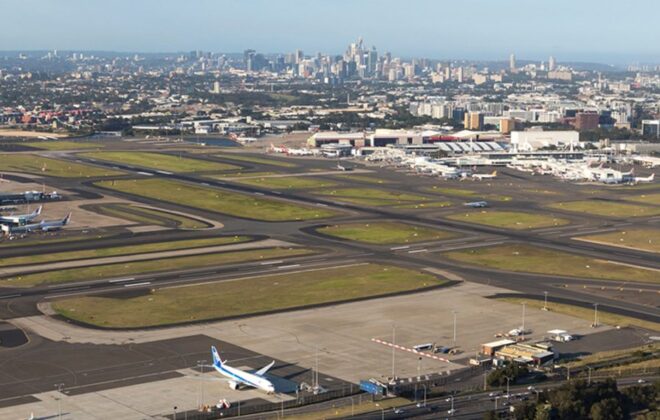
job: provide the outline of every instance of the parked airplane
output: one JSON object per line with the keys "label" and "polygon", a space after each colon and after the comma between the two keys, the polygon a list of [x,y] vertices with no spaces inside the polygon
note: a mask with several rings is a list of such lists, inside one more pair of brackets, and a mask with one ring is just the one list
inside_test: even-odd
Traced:
{"label": "parked airplane", "polygon": [[42,210],[42,206],[39,206],[36,210],[31,213],[27,214],[17,215],[12,215],[4,216],[0,215],[0,223],[6,223],[19,225],[23,225],[33,220],[40,215]]}
{"label": "parked airplane", "polygon": [[215,346],[211,346],[211,350],[213,361],[213,367],[221,374],[229,379],[229,384],[230,388],[236,390],[242,385],[251,387],[262,390],[268,393],[275,393],[275,386],[267,379],[264,376],[269,369],[273,367],[274,361],[264,367],[253,373],[246,372],[242,370],[228,366],[220,357]]}
{"label": "parked airplane", "polygon": [[496,177],[497,176],[497,172],[496,170],[489,174],[472,174],[472,178],[476,180],[492,179]]}
{"label": "parked airplane", "polygon": [[41,222],[16,226],[13,226],[9,224],[2,224],[1,227],[3,232],[7,235],[17,234],[21,233],[38,232],[38,231],[47,232],[61,229],[63,227],[69,223],[71,218],[71,212],[66,217],[60,220],[54,220],[48,221],[42,220]]}
{"label": "parked airplane", "polygon": [[476,202],[469,202],[462,204],[465,206],[475,208],[483,208],[488,206],[488,203],[485,201],[478,201]]}

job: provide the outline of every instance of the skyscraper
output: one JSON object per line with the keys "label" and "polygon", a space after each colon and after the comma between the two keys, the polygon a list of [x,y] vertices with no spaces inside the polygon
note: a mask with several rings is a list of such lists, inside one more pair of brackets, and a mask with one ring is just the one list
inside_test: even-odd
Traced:
{"label": "skyscraper", "polygon": [[512,72],[516,70],[516,59],[514,54],[512,53],[509,58],[509,68]]}
{"label": "skyscraper", "polygon": [[554,71],[556,67],[556,61],[554,57],[552,56],[549,57],[548,66],[548,70],[550,71]]}

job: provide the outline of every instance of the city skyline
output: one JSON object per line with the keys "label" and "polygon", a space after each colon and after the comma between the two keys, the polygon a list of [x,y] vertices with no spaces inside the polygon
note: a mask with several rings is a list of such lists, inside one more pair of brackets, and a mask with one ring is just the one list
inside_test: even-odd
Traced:
{"label": "city skyline", "polygon": [[403,57],[423,57],[435,59],[506,60],[510,53],[515,53],[519,60],[546,60],[551,55],[560,61],[585,61],[615,64],[659,61],[660,53],[654,43],[643,41],[660,38],[658,27],[635,24],[640,8],[651,14],[660,11],[660,4],[645,0],[637,1],[635,7],[619,10],[593,0],[572,4],[565,0],[533,6],[518,0],[512,0],[495,5],[482,0],[474,0],[460,4],[414,1],[411,8],[391,1],[378,2],[365,0],[337,7],[338,2],[316,1],[302,3],[296,0],[281,3],[256,0],[246,2],[197,0],[187,10],[172,2],[143,1],[136,4],[121,0],[113,3],[111,8],[100,2],[69,1],[66,7],[41,0],[20,3],[7,12],[6,23],[0,30],[0,51],[63,50],[168,53],[197,50],[231,53],[251,49],[266,53],[281,53],[302,49],[308,54],[323,53],[340,54],[347,43],[359,36],[364,38],[367,46],[376,45],[380,51]]}

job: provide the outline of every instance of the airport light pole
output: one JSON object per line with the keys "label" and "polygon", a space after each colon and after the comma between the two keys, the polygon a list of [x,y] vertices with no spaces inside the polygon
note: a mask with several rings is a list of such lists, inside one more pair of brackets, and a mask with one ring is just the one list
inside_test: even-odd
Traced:
{"label": "airport light pole", "polygon": [[546,291],[544,291],[544,305],[542,310],[546,311],[548,310],[547,305],[547,300],[548,292]]}
{"label": "airport light pole", "polygon": [[522,302],[522,318],[521,333],[523,336],[524,338],[525,332],[525,314],[526,302]]}
{"label": "airport light pole", "polygon": [[60,419],[62,418],[61,399],[62,399],[61,395],[64,385],[64,383],[57,383],[59,384],[55,384],[55,386],[59,394],[57,400],[58,402],[58,419]]}
{"label": "airport light pole", "polygon": [[385,418],[385,410],[384,408],[380,406],[381,405],[377,403],[375,404],[381,411],[381,419],[384,420]]}
{"label": "airport light pole", "polygon": [[394,348],[395,343],[395,339],[396,335],[395,334],[396,330],[396,326],[394,323],[392,326],[392,381],[395,381],[395,346]]}
{"label": "airport light pole", "polygon": [[593,327],[598,327],[598,303],[594,303],[594,322]]}
{"label": "airport light pole", "polygon": [[453,348],[457,347],[456,346],[457,325],[457,313],[454,309],[454,311],[452,311],[453,315]]}
{"label": "airport light pole", "polygon": [[204,388],[203,381],[204,383],[204,378],[202,377],[204,373],[204,367],[207,361],[205,360],[197,360],[197,365],[200,369],[200,398],[198,406],[201,410],[204,406]]}

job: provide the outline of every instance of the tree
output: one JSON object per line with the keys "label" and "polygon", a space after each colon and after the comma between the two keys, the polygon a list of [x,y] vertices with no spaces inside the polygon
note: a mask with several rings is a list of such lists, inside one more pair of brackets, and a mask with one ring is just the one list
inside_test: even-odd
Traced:
{"label": "tree", "polygon": [[624,419],[624,413],[621,406],[620,401],[614,398],[609,398],[593,404],[589,413],[592,420],[620,420]]}

